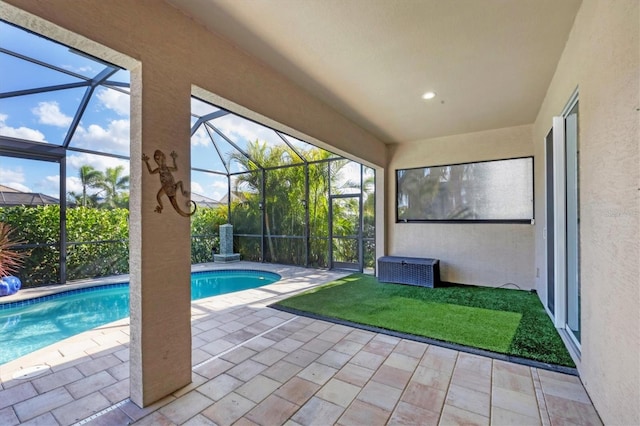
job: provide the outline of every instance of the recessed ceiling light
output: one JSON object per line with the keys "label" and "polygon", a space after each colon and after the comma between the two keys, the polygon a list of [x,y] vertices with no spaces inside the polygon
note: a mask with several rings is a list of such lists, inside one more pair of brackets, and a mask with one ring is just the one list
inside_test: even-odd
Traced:
{"label": "recessed ceiling light", "polygon": [[423,94],[422,97],[424,100],[428,100],[432,99],[436,97],[436,93],[432,91],[430,91]]}

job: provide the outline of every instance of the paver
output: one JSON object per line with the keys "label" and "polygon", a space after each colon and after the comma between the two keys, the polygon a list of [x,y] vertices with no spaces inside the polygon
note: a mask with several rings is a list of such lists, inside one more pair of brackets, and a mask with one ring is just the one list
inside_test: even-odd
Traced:
{"label": "paver", "polygon": [[[273,292],[251,292],[194,301],[193,353],[194,371],[192,383],[143,410],[128,400],[129,374],[128,321],[119,321],[113,331],[93,330],[69,341],[67,347],[59,351],[48,350],[24,358],[24,362],[48,363],[52,368],[44,375],[26,380],[14,380],[7,368],[20,368],[11,363],[0,372],[0,423],[9,425],[27,421],[45,424],[69,424],[109,407],[108,411],[93,420],[90,425],[122,424],[132,422],[138,425],[175,424],[195,425],[254,424],[286,425],[340,424],[496,424],[547,425],[569,423],[602,425],[578,377],[487,358],[450,349],[280,312],[266,307],[273,300]],[[300,286],[278,288],[284,297]]]}

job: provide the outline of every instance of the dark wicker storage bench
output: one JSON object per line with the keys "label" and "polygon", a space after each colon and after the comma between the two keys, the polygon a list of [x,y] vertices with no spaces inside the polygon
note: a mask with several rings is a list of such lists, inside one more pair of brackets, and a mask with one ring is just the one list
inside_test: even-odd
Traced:
{"label": "dark wicker storage bench", "polygon": [[391,256],[383,256],[378,259],[378,277],[379,281],[384,282],[407,284],[428,287],[432,288],[439,283],[440,278],[439,269],[439,259]]}

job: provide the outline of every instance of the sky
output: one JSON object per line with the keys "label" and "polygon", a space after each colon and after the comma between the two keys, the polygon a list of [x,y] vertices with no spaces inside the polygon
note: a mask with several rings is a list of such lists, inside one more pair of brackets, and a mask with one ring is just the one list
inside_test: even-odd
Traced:
{"label": "sky", "polygon": [[[105,64],[62,46],[0,21],[0,46],[4,48],[49,64],[76,74],[71,76],[0,52],[0,94],[29,89],[80,82],[84,81],[77,76],[93,77],[105,69]],[[0,136],[24,139],[37,142],[59,145],[65,140],[87,87],[80,87],[34,94],[0,98]],[[128,157],[130,119],[129,94],[98,85],[68,146]],[[59,198],[59,165],[55,163],[0,156],[0,184],[25,192],[41,193]],[[215,126],[242,149],[246,149],[248,142],[258,140],[279,145],[285,144],[273,130],[230,113],[215,120]],[[89,165],[101,171],[123,165],[125,174],[129,175],[129,162],[120,158],[70,151],[66,159],[66,191],[80,193],[82,189],[78,175],[80,166]],[[191,140],[191,167],[225,172],[225,168],[204,128],[200,127]],[[198,171],[191,171],[191,192],[218,200],[227,193],[227,180],[224,176]],[[217,111],[216,107],[192,98],[192,114],[199,116]],[[210,132],[225,155],[236,149],[214,132]],[[120,70],[110,78],[114,81],[129,83],[129,72]],[[355,180],[358,171],[356,165],[345,168],[345,180]],[[288,138],[298,148],[309,148],[304,142]],[[230,172],[241,171],[240,164],[231,162],[229,166]],[[193,116],[191,125],[197,120]],[[298,157],[291,161],[300,162]]]}

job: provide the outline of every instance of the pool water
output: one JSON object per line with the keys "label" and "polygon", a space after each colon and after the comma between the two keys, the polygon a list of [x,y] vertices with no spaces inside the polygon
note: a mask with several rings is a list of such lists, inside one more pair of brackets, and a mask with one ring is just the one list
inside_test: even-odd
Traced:
{"label": "pool water", "polygon": [[[0,305],[0,365],[61,340],[94,328],[129,316],[129,283],[120,283],[74,290],[40,298]],[[233,270],[221,270],[191,273],[191,301],[227,293],[259,287],[278,281],[281,277],[274,273],[259,271]]]}

